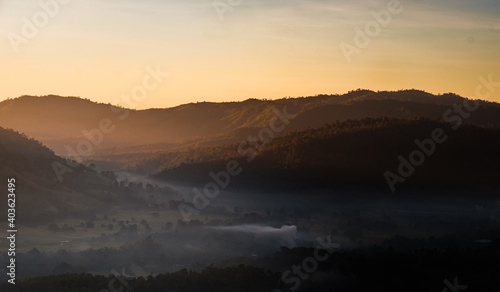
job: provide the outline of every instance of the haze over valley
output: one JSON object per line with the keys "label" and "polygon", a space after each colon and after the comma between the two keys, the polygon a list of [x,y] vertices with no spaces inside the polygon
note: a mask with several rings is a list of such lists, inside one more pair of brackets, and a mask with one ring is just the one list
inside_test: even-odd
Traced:
{"label": "haze over valley", "polygon": [[171,1],[38,0],[34,1],[0,1],[0,185],[3,195],[0,212],[0,292],[235,292],[308,292],[497,291],[500,274],[500,1],[487,0],[334,0],[250,0]]}
{"label": "haze over valley", "polygon": [[[202,272],[206,266],[229,267],[235,264],[249,264],[278,272],[286,267],[288,249],[313,248],[319,238],[325,238],[335,250],[367,249],[373,246],[390,247],[397,241],[400,250],[425,247],[439,248],[451,245],[475,247],[478,240],[497,240],[499,219],[498,183],[500,104],[471,100],[452,94],[436,96],[420,91],[379,92],[356,90],[344,95],[326,95],[276,100],[252,100],[228,103],[196,103],[168,109],[134,110],[96,103],[80,98],[51,96],[33,97],[25,96],[0,103],[1,176],[15,176],[18,184],[18,222],[26,233],[18,242],[20,257],[27,267],[19,270],[18,277],[87,272],[105,275],[117,266],[136,276],[188,270]],[[473,106],[474,111],[465,117],[461,111]],[[413,150],[420,150],[425,156],[413,158]],[[441,129],[441,140],[434,138],[436,129]],[[274,265],[267,261],[270,256],[277,257]],[[413,166],[415,158],[424,160]]]}

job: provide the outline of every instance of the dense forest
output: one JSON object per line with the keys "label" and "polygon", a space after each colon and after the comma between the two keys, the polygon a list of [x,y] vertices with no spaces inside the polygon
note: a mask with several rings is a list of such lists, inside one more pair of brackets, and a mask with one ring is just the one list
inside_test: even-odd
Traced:
{"label": "dense forest", "polygon": [[[401,250],[392,246],[386,247],[376,246],[362,250],[346,250],[333,252],[327,260],[318,263],[316,268],[308,273],[302,264],[302,260],[312,255],[314,251],[310,248],[299,248],[289,249],[285,248],[270,257],[252,260],[257,267],[248,265],[209,266],[199,271],[192,271],[184,269],[171,273],[140,276],[132,276],[125,270],[115,271],[107,276],[84,273],[76,274],[63,274],[18,280],[16,284],[0,283],[0,289],[6,292],[29,291],[78,292],[111,291],[139,291],[143,292],[172,291],[288,291],[402,291],[451,291],[446,289],[461,287],[456,291],[488,291],[497,286],[500,273],[500,267],[497,260],[500,255],[499,242],[482,247],[464,248],[457,247],[445,249],[431,248],[423,248],[415,250]],[[266,263],[282,267],[282,271],[272,271],[263,267]],[[293,267],[302,267],[298,271]]]}
{"label": "dense forest", "polygon": [[[94,159],[108,161],[111,154],[135,153],[161,151],[182,148],[238,143],[257,129],[268,127],[271,120],[277,116],[276,112],[295,115],[281,134],[323,126],[324,124],[351,119],[390,117],[402,119],[419,117],[431,119],[438,119],[455,104],[461,104],[469,100],[454,94],[433,95],[419,90],[405,90],[392,92],[382,91],[378,92],[360,89],[341,95],[320,95],[305,97],[265,100],[251,99],[240,102],[211,103],[207,102],[193,103],[165,109],[136,110],[118,107],[110,104],[98,104],[82,98],[53,96],[25,96],[0,102],[0,126],[14,129],[40,141],[62,156],[67,154],[66,145],[74,148],[86,137],[83,132],[99,129],[103,119],[110,122],[109,127],[112,131],[104,133],[102,141],[93,153]],[[485,101],[479,101],[479,109],[464,122],[472,125],[485,126],[489,125],[500,126],[500,105]]]}
{"label": "dense forest", "polygon": [[[19,210],[24,215],[18,219],[24,223],[37,223],[49,221],[58,218],[72,217],[91,218],[97,213],[106,211],[114,205],[123,204],[127,205],[147,202],[147,197],[153,194],[170,190],[161,189],[152,185],[138,185],[119,183],[113,171],[99,171],[92,167],[88,167],[82,164],[64,159],[56,155],[49,149],[36,140],[18,132],[0,127],[0,177],[13,177],[18,181],[17,190],[23,196],[18,196]],[[60,173],[61,180],[57,179]]]}
{"label": "dense forest", "polygon": [[434,152],[425,158],[425,163],[415,168],[414,174],[408,179],[408,184],[455,184],[468,185],[479,184],[486,185],[495,184],[500,172],[497,167],[499,157],[497,152],[500,146],[500,129],[465,125],[455,130],[447,123],[425,119],[402,120],[393,118],[374,119],[352,120],[324,125],[319,128],[293,132],[284,136],[262,141],[205,148],[199,150],[155,155],[153,159],[142,161],[142,163],[154,162],[162,164],[167,169],[154,177],[175,181],[188,180],[202,182],[209,179],[207,174],[211,171],[221,170],[229,159],[237,159],[243,170],[232,185],[248,186],[255,184],[275,183],[282,187],[291,184],[295,187],[301,184],[309,186],[325,185],[329,186],[349,183],[383,185],[387,183],[384,174],[387,170],[397,174],[400,155],[408,160],[411,152],[420,149],[415,140],[423,141],[430,138],[434,129],[442,129],[448,139],[443,143],[436,143]]}

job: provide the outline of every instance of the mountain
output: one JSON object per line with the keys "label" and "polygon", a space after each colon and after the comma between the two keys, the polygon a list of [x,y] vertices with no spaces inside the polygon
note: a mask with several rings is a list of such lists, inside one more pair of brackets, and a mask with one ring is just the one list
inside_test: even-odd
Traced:
{"label": "mountain", "polygon": [[[96,213],[105,211],[118,202],[123,202],[123,198],[133,198],[134,194],[125,188],[120,188],[111,172],[97,173],[95,170],[76,163],[69,165],[66,160],[56,155],[49,149],[36,140],[18,132],[0,127],[0,176],[2,180],[13,177],[16,181],[16,200],[17,212],[23,215],[17,218],[25,223],[38,223],[69,216],[73,217],[90,218]],[[58,179],[58,170],[62,180]]]}
{"label": "mountain", "polygon": [[[365,90],[356,90],[343,95],[320,95],[312,97],[288,98],[271,101],[251,99],[241,102],[211,103],[206,102],[187,104],[172,108],[162,109],[135,110],[116,107],[109,104],[100,104],[76,97],[45,96],[39,97],[25,96],[0,102],[0,126],[14,129],[37,139],[63,157],[79,152],[84,159],[91,155],[105,157],[109,154],[163,151],[202,146],[218,145],[239,142],[257,129],[268,127],[270,122],[280,113],[287,113],[295,116],[280,135],[294,131],[320,127],[326,123],[355,119],[384,117],[405,118],[420,117],[439,120],[453,104],[462,104],[466,99],[453,94],[435,95],[415,90],[409,90],[394,92],[376,92]],[[482,126],[489,125],[500,126],[500,104],[481,101],[479,109],[465,123]]]}
{"label": "mountain", "polygon": [[[228,145],[224,147],[210,147],[198,152],[177,153],[174,159],[164,159],[156,157],[150,161],[175,161],[178,165],[170,166],[153,177],[169,181],[197,182],[201,185],[216,181],[213,174],[226,170],[228,161],[235,160],[241,169],[241,173],[230,179],[231,183],[226,187],[240,187],[254,189],[287,189],[356,186],[374,186],[383,191],[390,192],[392,183],[395,191],[415,187],[438,189],[442,186],[449,190],[469,188],[487,190],[493,193],[498,189],[500,154],[500,128],[463,125],[457,128],[447,123],[426,119],[370,118],[327,124],[319,128],[294,132],[277,138],[266,143],[254,144],[249,143]],[[441,134],[436,137],[436,131]]]}
{"label": "mountain", "polygon": [[[243,159],[245,173],[239,178],[242,186],[255,184],[256,180],[302,182],[306,185],[330,185],[334,182],[385,184],[384,171],[397,171],[400,155],[408,155],[415,147],[413,140],[430,136],[433,128],[446,128],[451,140],[442,146],[444,153],[427,158],[429,162],[417,169],[408,181],[423,183],[450,183],[470,181],[477,184],[491,183],[498,172],[491,164],[498,156],[492,147],[498,146],[497,131],[500,126],[500,104],[476,100],[477,108],[469,111],[463,107],[475,105],[472,101],[454,94],[433,95],[422,91],[406,90],[396,92],[357,90],[343,95],[320,95],[311,97],[287,98],[272,101],[252,99],[240,102],[212,103],[194,103],[166,109],[132,110],[94,102],[75,97],[45,96],[41,97],[25,96],[0,102],[0,126],[10,127],[37,139],[61,156],[72,158],[87,165],[93,163],[102,169],[125,170],[151,174],[158,173],[153,177],[173,181],[192,180],[201,182],[207,179],[207,173],[217,169],[231,159]],[[254,152],[247,147],[260,147],[254,161],[247,163],[245,156]],[[472,154],[477,155],[462,162],[462,153]],[[86,174],[96,170],[84,168]]]}

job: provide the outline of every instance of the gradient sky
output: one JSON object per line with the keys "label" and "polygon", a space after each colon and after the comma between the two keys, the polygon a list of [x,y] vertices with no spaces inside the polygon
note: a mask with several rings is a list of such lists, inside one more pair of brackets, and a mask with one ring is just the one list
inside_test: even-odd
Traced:
{"label": "gradient sky", "polygon": [[[30,19],[41,10],[38,1],[0,0],[0,100],[25,95],[40,95],[53,94],[86,98],[101,102],[125,105],[120,98],[142,82],[147,66],[159,67],[170,74],[156,90],[150,92],[144,101],[134,104],[133,108],[167,107],[198,101],[232,101],[250,98],[276,98],[340,93],[359,88],[378,90],[420,89],[433,93],[453,92],[473,98],[479,75],[493,74],[493,80],[500,80],[500,1],[496,0],[401,0],[403,12],[392,16],[392,21],[358,54],[352,55],[352,62],[347,62],[339,46],[341,42],[354,44],[355,26],[362,28],[373,19],[371,12],[387,8],[388,0],[332,0],[244,0],[220,19],[211,0],[73,0],[61,6],[59,12],[26,44],[21,44],[16,54],[8,38],[9,32],[22,36],[23,17]],[[488,100],[500,102],[500,86]]]}

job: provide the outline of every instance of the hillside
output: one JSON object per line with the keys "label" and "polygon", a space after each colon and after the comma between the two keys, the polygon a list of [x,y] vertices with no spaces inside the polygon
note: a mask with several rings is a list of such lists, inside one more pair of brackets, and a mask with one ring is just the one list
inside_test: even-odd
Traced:
{"label": "hillside", "polygon": [[257,147],[248,143],[241,149],[239,144],[228,145],[224,147],[211,147],[195,152],[183,152],[154,158],[149,162],[168,161],[177,161],[177,166],[171,166],[154,177],[172,181],[196,181],[204,184],[212,181],[208,173],[225,170],[227,161],[233,159],[237,161],[243,170],[231,183],[232,187],[258,188],[267,187],[282,189],[294,188],[304,186],[308,188],[370,185],[379,187],[382,191],[390,191],[384,174],[387,170],[398,175],[399,155],[408,160],[412,151],[421,149],[415,143],[415,139],[422,141],[429,139],[436,128],[442,129],[447,138],[442,144],[435,143],[435,151],[429,156],[425,155],[425,160],[421,165],[417,165],[413,174],[402,183],[396,184],[396,189],[422,185],[447,186],[451,189],[457,186],[474,186],[483,189],[496,184],[500,171],[497,166],[500,162],[500,128],[463,126],[454,131],[450,124],[426,119],[403,120],[388,118],[378,118],[332,123],[319,128],[293,132],[262,145],[262,150],[253,152]]}
{"label": "hillside", "polygon": [[[136,110],[120,108],[107,104],[97,104],[85,99],[73,97],[45,96],[41,97],[25,96],[0,102],[0,126],[10,128],[33,137],[55,151],[58,155],[66,157],[69,153],[65,146],[75,149],[78,144],[89,139],[84,136],[83,131],[91,132],[95,129],[99,129],[104,118],[107,123],[101,137],[95,135],[90,155],[105,157],[109,154],[167,151],[192,147],[216,145],[239,142],[255,129],[267,127],[272,119],[276,117],[276,111],[295,115],[281,134],[299,130],[319,127],[327,123],[351,119],[374,118],[380,117],[409,118],[420,117],[438,120],[451,105],[463,103],[464,98],[453,94],[435,95],[420,91],[412,90],[393,92],[376,92],[365,90],[358,90],[342,95],[320,95],[312,97],[288,98],[271,101],[251,99],[242,102],[206,103],[188,104],[172,108],[162,109]],[[490,124],[500,127],[500,106],[494,103],[480,102],[480,108],[465,123],[482,126]]]}
{"label": "hillside", "polygon": [[[415,90],[391,92],[376,92],[365,90],[356,90],[343,95],[320,95],[312,97],[288,98],[273,101],[251,99],[241,102],[187,104],[167,109],[129,110],[74,97],[46,96],[42,97],[25,96],[0,102],[0,125],[7,126],[33,137],[63,157],[71,157],[87,165],[93,163],[101,169],[123,170],[150,174],[161,173],[154,177],[174,181],[202,181],[207,179],[207,173],[220,167],[228,160],[241,158],[245,162],[242,145],[257,137],[261,130],[276,127],[272,134],[274,141],[260,150],[255,160],[245,166],[245,172],[239,179],[242,186],[254,181],[290,181],[308,184],[358,183],[385,184],[383,172],[398,168],[398,155],[408,155],[415,146],[412,140],[430,135],[433,127],[447,128],[451,139],[441,147],[445,153],[433,155],[408,181],[427,183],[451,183],[472,180],[477,183],[490,183],[498,172],[491,165],[498,155],[486,145],[498,145],[496,128],[500,128],[500,104],[478,100],[479,108],[460,121],[464,124],[457,132],[449,128],[455,122],[443,114],[470,100],[453,94],[435,95]],[[461,162],[460,154],[472,152],[479,157]],[[53,173],[51,169],[37,169],[42,174]],[[81,149],[90,150],[83,155],[74,151]],[[38,143],[46,151],[45,156],[55,155]],[[86,174],[96,170],[83,168]],[[80,181],[76,179],[72,181],[77,187]],[[93,133],[85,137],[84,130]],[[71,175],[64,183],[72,182]],[[469,141],[483,141],[477,145]],[[452,173],[439,174],[446,170]]]}
{"label": "hillside", "polygon": [[[108,173],[99,174],[94,170],[79,164],[69,166],[65,160],[57,156],[49,149],[44,146],[38,141],[12,130],[0,128],[0,175],[1,179],[16,178],[16,203],[19,214],[18,219],[24,223],[39,223],[57,218],[72,217],[90,218],[96,213],[105,211],[113,205],[121,201],[132,200],[136,202],[135,194],[126,188],[120,188],[112,174]],[[57,176],[55,170],[59,167],[67,168],[60,181]]]}

